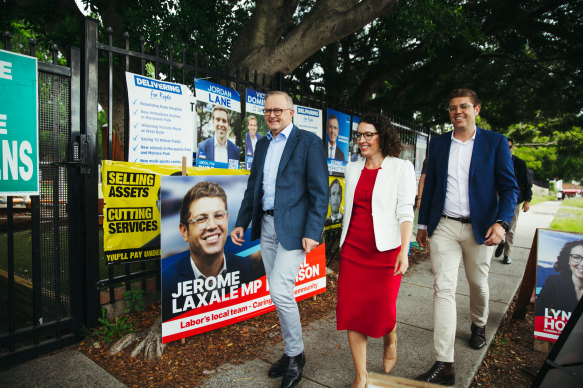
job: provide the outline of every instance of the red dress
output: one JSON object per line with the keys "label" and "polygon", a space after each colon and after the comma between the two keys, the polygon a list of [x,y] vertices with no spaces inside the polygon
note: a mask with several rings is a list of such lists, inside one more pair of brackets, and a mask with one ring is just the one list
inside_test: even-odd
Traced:
{"label": "red dress", "polygon": [[394,266],[400,247],[388,251],[380,252],[376,247],[372,215],[372,194],[377,174],[379,169],[371,170],[364,168],[355,189],[352,213],[347,233],[340,255],[340,260],[338,284],[337,325],[337,330],[353,330],[367,336],[378,338],[387,334],[392,331],[396,323],[396,301],[401,281],[401,275],[394,276]]}

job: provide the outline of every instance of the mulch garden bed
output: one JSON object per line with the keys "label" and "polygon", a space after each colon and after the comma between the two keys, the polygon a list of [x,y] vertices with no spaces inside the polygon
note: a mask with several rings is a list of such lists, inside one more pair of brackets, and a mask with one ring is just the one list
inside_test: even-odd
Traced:
{"label": "mulch garden bed", "polygon": [[[272,312],[232,325],[185,339],[184,343],[177,341],[168,344],[161,359],[153,361],[145,361],[141,355],[135,359],[130,356],[133,346],[113,356],[108,353],[109,345],[94,335],[90,335],[82,342],[74,346],[126,385],[130,387],[195,387],[201,384],[202,380],[215,373],[218,367],[226,363],[237,364],[260,357],[266,347],[281,341],[279,322],[275,312]],[[523,370],[529,367],[540,368],[547,355],[533,350],[533,317],[530,311],[524,321],[515,321],[511,317],[514,306],[513,302],[480,369],[475,377],[471,387],[527,387],[532,383],[532,377]],[[324,294],[298,302],[303,325],[325,318],[336,309],[336,276],[327,276],[327,289]],[[160,313],[160,304],[149,306],[145,311],[131,313],[130,318],[138,331],[148,328]],[[412,251],[410,258],[410,270],[414,270],[416,264],[429,258],[427,252]],[[338,260],[332,260],[328,267],[335,273],[338,269]]]}

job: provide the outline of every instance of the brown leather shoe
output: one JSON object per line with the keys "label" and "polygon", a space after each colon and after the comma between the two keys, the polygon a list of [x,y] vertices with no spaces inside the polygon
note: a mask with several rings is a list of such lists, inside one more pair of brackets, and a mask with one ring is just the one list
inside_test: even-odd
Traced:
{"label": "brown leather shoe", "polygon": [[485,346],[486,342],[485,333],[485,325],[484,327],[480,327],[472,323],[471,326],[471,337],[469,341],[470,347],[473,349],[478,350]]}
{"label": "brown leather shoe", "polygon": [[451,386],[455,385],[455,371],[452,363],[436,361],[429,371],[415,378],[415,380],[420,381],[428,382],[447,386]]}

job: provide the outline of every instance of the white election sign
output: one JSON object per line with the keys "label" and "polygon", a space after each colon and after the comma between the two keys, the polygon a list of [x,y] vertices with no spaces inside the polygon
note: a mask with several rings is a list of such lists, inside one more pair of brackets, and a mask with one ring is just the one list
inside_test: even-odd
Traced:
{"label": "white election sign", "polygon": [[161,81],[135,74],[126,72],[126,78],[128,93],[129,117],[129,150],[128,161],[134,163],[142,163],[166,165],[182,165],[182,156],[186,156],[186,164],[191,166],[194,147],[196,143],[194,127],[194,114],[191,107],[195,100],[187,86],[180,84]]}
{"label": "white election sign", "polygon": [[300,128],[312,132],[322,139],[322,110],[298,105],[294,105],[294,112],[293,120],[294,124]]}

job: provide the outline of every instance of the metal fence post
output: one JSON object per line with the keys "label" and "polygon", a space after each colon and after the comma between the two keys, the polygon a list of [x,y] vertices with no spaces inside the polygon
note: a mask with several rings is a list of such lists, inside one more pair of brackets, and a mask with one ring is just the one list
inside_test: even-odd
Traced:
{"label": "metal fence post", "polygon": [[81,130],[80,147],[82,164],[80,168],[84,174],[81,180],[82,216],[82,224],[84,232],[83,247],[80,252],[83,257],[78,258],[85,263],[85,267],[86,317],[86,326],[91,327],[96,326],[99,313],[99,294],[97,286],[99,278],[99,254],[98,219],[98,173],[97,140],[98,130],[97,126],[98,118],[98,23],[90,18],[86,18],[83,27],[83,40],[81,78]]}

